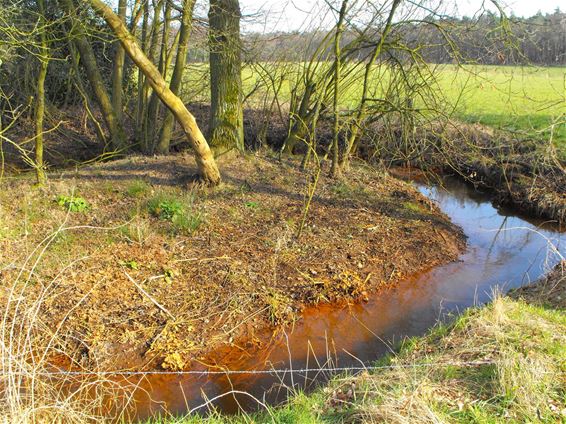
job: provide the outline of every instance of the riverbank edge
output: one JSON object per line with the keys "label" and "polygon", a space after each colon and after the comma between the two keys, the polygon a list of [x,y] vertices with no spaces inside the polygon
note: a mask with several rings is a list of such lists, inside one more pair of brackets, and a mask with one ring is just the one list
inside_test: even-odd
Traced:
{"label": "riverbank edge", "polygon": [[365,371],[360,374],[336,376],[326,385],[309,394],[295,392],[284,406],[272,407],[252,415],[227,416],[215,413],[206,418],[191,416],[174,420],[149,421],[148,423],[174,423],[190,424],[199,422],[216,423],[270,422],[281,423],[376,422],[526,422],[559,422],[566,419],[565,389],[561,379],[565,372],[566,336],[566,261],[562,261],[548,274],[532,285],[514,290],[506,295],[495,294],[491,303],[468,310],[451,323],[437,326],[424,336],[407,339],[396,351],[376,362],[378,369]]}

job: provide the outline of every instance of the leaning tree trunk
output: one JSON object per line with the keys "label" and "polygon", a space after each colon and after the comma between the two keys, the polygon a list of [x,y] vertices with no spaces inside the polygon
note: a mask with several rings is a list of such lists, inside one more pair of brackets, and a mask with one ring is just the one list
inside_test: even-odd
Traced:
{"label": "leaning tree trunk", "polygon": [[239,0],[210,0],[209,17],[209,33],[211,100],[211,109],[209,131],[209,137],[211,145],[217,155],[225,153],[234,149],[243,150],[244,142],[242,96],[241,66],[240,15]]}
{"label": "leaning tree trunk", "polygon": [[[187,57],[189,40],[190,38],[195,0],[183,0],[183,13],[181,23],[179,42],[175,62],[175,66],[173,71],[169,88],[173,94],[178,95],[181,85]],[[169,111],[166,116],[161,129],[159,140],[157,147],[157,153],[165,154],[169,151],[170,143],[174,125],[174,115]]]}
{"label": "leaning tree trunk", "polygon": [[144,74],[152,88],[163,102],[172,112],[182,127],[190,144],[194,150],[199,173],[203,181],[211,185],[216,185],[220,183],[221,179],[214,157],[205,138],[202,134],[194,117],[187,109],[182,100],[170,90],[166,82],[156,67],[148,58],[142,50],[119,17],[101,0],[90,0],[91,5],[98,14],[104,18],[117,37],[132,60]]}

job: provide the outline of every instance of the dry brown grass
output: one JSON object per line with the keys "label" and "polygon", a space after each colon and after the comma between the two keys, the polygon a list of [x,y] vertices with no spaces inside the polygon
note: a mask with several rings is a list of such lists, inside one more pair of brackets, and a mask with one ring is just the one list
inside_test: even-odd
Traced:
{"label": "dry brown grass", "polygon": [[[89,368],[94,374],[86,378],[61,373],[69,370],[78,371],[84,370],[80,363],[71,360],[77,356],[67,349],[75,344],[68,343],[70,338],[80,338],[80,334],[70,334],[65,327],[66,322],[83,304],[87,297],[88,292],[74,305],[65,311],[61,321],[55,324],[45,321],[43,314],[44,308],[61,298],[68,296],[68,290],[60,282],[66,271],[75,271],[80,264],[80,259],[71,262],[50,279],[43,279],[38,269],[45,253],[56,239],[68,230],[61,226],[58,230],[48,235],[19,263],[4,266],[0,272],[6,272],[11,278],[3,278],[2,303],[2,315],[0,323],[0,414],[5,423],[42,423],[46,422],[65,423],[103,422],[111,418],[117,418],[124,412],[133,388],[125,384],[119,385],[101,375],[96,375],[97,367]],[[108,399],[115,399],[115,405],[121,405],[113,411],[108,411],[107,406]],[[7,272],[10,267],[12,272]]]}

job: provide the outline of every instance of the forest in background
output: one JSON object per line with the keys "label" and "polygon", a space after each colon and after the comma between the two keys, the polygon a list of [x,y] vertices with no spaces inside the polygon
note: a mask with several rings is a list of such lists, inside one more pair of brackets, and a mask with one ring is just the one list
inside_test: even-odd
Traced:
{"label": "forest in background", "polygon": [[[566,65],[566,13],[558,9],[551,13],[541,13],[527,18],[517,17],[512,15],[508,17],[508,27],[501,28],[499,15],[487,13],[479,17],[447,18],[430,17],[424,19],[433,21],[447,31],[456,46],[455,50],[447,46],[441,34],[426,24],[416,23],[404,29],[405,33],[398,34],[411,46],[419,45],[423,50],[423,57],[427,62],[441,64],[468,62],[472,64],[495,65],[521,65],[562,66]],[[295,51],[297,46],[310,46],[313,39],[321,40],[324,36],[323,32],[306,32],[297,31],[289,33],[245,34],[243,38],[247,53],[246,60],[268,61],[278,56],[278,52],[296,52],[296,60],[301,60],[301,53]],[[190,50],[190,62],[200,62],[204,56],[204,52]],[[345,31],[343,38],[346,43],[357,36],[355,29]],[[512,34],[512,39],[504,40],[501,34],[504,30]],[[361,51],[361,58],[365,57]]]}

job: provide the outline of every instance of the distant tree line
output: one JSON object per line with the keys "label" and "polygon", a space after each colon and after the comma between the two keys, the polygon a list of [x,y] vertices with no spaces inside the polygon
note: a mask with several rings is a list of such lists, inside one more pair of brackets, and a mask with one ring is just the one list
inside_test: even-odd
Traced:
{"label": "distant tree line", "polygon": [[[560,66],[566,64],[566,13],[557,9],[552,13],[544,14],[540,13],[528,18],[509,16],[503,21],[501,15],[486,12],[478,17],[449,18],[427,17],[421,22],[403,26],[392,31],[408,45],[418,47],[422,58],[430,63],[444,63],[465,62],[490,65],[507,65],[530,64],[549,66]],[[245,36],[243,40],[248,49],[248,60],[270,60],[278,56],[284,60],[292,60],[303,55],[302,48],[310,48],[312,55],[326,36],[326,31],[319,30],[310,32],[285,32],[266,34],[252,33]],[[342,35],[342,44],[346,45],[359,36],[359,28],[350,28]],[[361,48],[359,52],[360,59],[368,55]],[[281,57],[280,52],[287,52],[287,57]],[[431,25],[431,22],[437,23],[437,27]]]}

